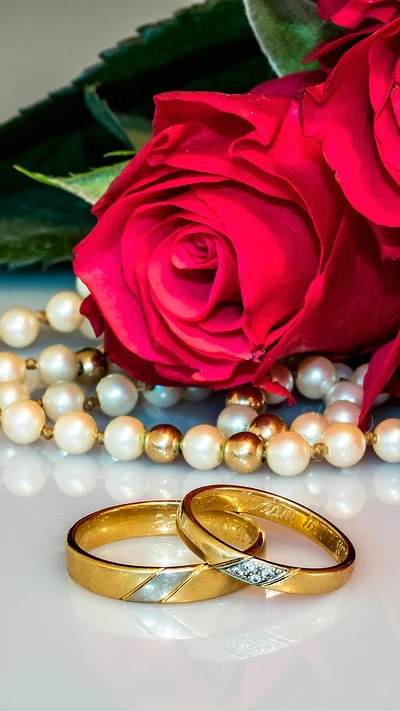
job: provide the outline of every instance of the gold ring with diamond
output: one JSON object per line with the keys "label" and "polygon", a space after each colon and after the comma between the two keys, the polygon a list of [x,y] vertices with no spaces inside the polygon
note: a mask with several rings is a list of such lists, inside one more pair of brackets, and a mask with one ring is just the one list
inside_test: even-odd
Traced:
{"label": "gold ring with diamond", "polygon": [[[176,535],[176,514],[179,505],[179,501],[150,501],[117,506],[93,513],[78,521],[69,531],[66,542],[66,564],[68,572],[72,579],[81,586],[100,595],[132,602],[180,603],[223,596],[246,587],[244,582],[227,576],[204,563],[183,566],[163,567],[128,565],[105,560],[90,552],[97,547],[114,541],[143,536]],[[200,519],[205,527],[229,545],[234,545],[251,555],[264,547],[265,534],[252,518],[223,511],[208,512]]]}
{"label": "gold ring with diamond", "polygon": [[[281,592],[300,594],[316,594],[327,593],[343,586],[348,580],[353,570],[355,561],[355,550],[349,539],[336,527],[318,514],[299,504],[282,497],[260,490],[236,486],[215,485],[198,488],[185,496],[177,512],[177,527],[180,535],[189,548],[201,558],[228,576],[251,585],[255,585]],[[330,567],[318,568],[307,568],[283,565],[258,558],[239,550],[237,546],[228,544],[210,530],[205,514],[208,510],[212,519],[216,511],[234,512],[253,515],[281,524],[298,532],[317,544],[333,557],[336,564]]]}

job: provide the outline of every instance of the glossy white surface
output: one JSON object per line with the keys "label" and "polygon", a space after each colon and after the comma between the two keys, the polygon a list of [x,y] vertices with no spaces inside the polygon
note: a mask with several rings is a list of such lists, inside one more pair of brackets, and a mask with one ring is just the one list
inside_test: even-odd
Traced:
{"label": "glossy white surface", "polygon": [[[300,477],[282,478],[263,470],[249,477],[239,476],[222,466],[210,472],[195,472],[183,463],[165,468],[142,459],[132,462],[115,461],[97,446],[91,453],[75,457],[62,455],[52,442],[41,441],[27,448],[10,443],[0,434],[0,519],[1,523],[0,650],[0,698],[3,711],[153,711],[254,711],[303,709],[331,711],[397,711],[400,690],[399,671],[400,614],[399,607],[400,465],[383,463],[370,451],[362,462],[348,471],[313,462]],[[325,597],[266,596],[258,589],[245,591],[219,600],[175,606],[144,605],[110,600],[83,591],[68,579],[64,569],[63,542],[68,527],[87,512],[118,503],[143,499],[174,499],[200,484],[226,482],[254,486],[288,496],[328,516],[348,534],[356,546],[358,557],[355,574],[346,588]],[[62,272],[31,277],[26,273],[7,275],[0,273],[0,312],[12,305],[43,306],[52,292],[73,286],[73,278]],[[133,562],[189,562],[193,558],[176,539],[140,539],[111,546],[102,554]],[[164,419],[185,429],[201,422],[214,424],[223,400],[215,395],[207,401],[195,404],[183,401],[163,414],[144,402],[133,413],[150,426]],[[326,558],[320,550],[278,526],[267,527],[270,558],[282,563],[322,564]],[[399,416],[399,405],[390,403],[373,411],[375,424],[384,416]],[[42,331],[38,343],[21,353],[35,355],[53,340],[51,332]],[[275,411],[293,420],[304,409],[305,404]],[[85,345],[81,335],[64,335],[63,340],[74,348]],[[97,421],[104,426],[108,419],[95,413]]]}

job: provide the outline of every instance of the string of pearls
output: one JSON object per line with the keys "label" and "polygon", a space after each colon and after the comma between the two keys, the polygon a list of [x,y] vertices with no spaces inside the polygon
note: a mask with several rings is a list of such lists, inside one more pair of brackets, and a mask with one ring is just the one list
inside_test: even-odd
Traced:
{"label": "string of pearls", "polygon": [[[324,458],[334,466],[349,467],[359,462],[369,443],[381,459],[388,462],[400,462],[400,420],[395,418],[383,421],[373,432],[364,433],[357,427],[363,395],[363,383],[369,364],[362,365],[353,372],[347,364],[335,363],[321,356],[311,356],[301,361],[294,373],[282,362],[271,368],[271,378],[291,392],[295,385],[302,395],[311,399],[325,401],[325,413],[307,412],[296,418],[290,429],[278,415],[264,413],[267,405],[277,405],[286,398],[249,385],[230,389],[226,395],[226,406],[219,415],[216,426],[198,424],[184,435],[173,425],[159,424],[147,432],[142,422],[130,415],[138,400],[139,392],[151,404],[161,408],[174,406],[181,398],[194,402],[205,399],[211,393],[206,388],[158,386],[148,386],[134,381],[122,372],[108,372],[110,365],[101,349],[86,348],[76,352],[60,343],[44,349],[36,360],[32,358],[23,359],[13,352],[0,352],[0,413],[3,432],[14,443],[29,444],[40,438],[54,439],[59,448],[70,454],[84,454],[99,441],[113,457],[126,461],[134,460],[144,453],[154,462],[165,463],[174,461],[181,455],[195,469],[206,470],[215,468],[224,460],[229,467],[240,474],[256,472],[265,460],[272,471],[283,476],[293,476],[304,471],[310,461]],[[0,317],[0,336],[8,346],[25,347],[35,340],[42,322],[63,333],[75,330],[88,330],[79,311],[82,300],[88,293],[86,287],[77,280],[77,292],[61,292],[51,297],[44,311],[35,313],[23,308],[10,309]],[[89,412],[96,407],[113,419],[101,433]],[[81,386],[96,384],[95,396],[87,397]],[[46,387],[42,397],[31,400],[31,394],[40,387]],[[383,392],[374,404],[381,404],[390,396]],[[47,419],[54,421],[54,427],[47,426]]]}
{"label": "string of pearls", "polygon": [[[123,373],[112,373],[100,379],[96,388],[96,396],[87,398],[78,383],[55,379],[71,367],[71,377],[79,372],[79,355],[63,346],[52,346],[43,352],[35,363],[42,380],[50,384],[41,398],[31,401],[29,391],[23,383],[32,359],[25,361],[12,353],[0,353],[0,395],[1,423],[4,435],[17,444],[30,444],[42,436],[46,439],[53,438],[60,449],[70,454],[82,454],[91,450],[96,442],[103,444],[110,455],[125,461],[137,459],[144,453],[154,462],[167,463],[175,461],[181,454],[194,469],[211,470],[224,460],[229,467],[240,474],[256,472],[265,460],[272,471],[283,476],[294,476],[304,471],[310,461],[324,458],[334,466],[348,467],[358,463],[365,453],[367,445],[371,443],[378,457],[388,462],[400,462],[400,419],[392,418],[379,424],[374,432],[363,433],[351,419],[351,407],[358,407],[354,402],[338,400],[327,406],[324,415],[309,411],[296,418],[289,429],[279,416],[264,412],[266,405],[262,390],[248,385],[227,391],[226,406],[219,415],[216,426],[198,424],[184,435],[173,425],[160,424],[147,431],[141,421],[129,415],[138,400],[138,386]],[[182,395],[182,388],[157,387],[143,392],[159,405],[169,405]],[[98,349],[84,349],[91,352],[81,376],[88,378],[98,375],[100,358],[106,358]],[[92,410],[97,404],[105,414],[116,418],[109,423],[103,432],[99,432],[95,420],[86,410]],[[55,422],[53,427],[47,426],[47,417]],[[46,351],[56,350],[51,358]],[[301,363],[298,372],[305,373]]]}

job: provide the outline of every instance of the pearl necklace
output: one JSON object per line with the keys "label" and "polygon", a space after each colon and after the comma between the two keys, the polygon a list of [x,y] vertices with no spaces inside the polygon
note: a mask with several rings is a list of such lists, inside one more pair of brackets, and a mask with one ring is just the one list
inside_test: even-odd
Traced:
{"label": "pearl necklace", "polygon": [[[265,460],[272,471],[283,476],[294,476],[304,471],[310,461],[324,459],[338,467],[348,467],[358,463],[370,444],[381,459],[388,462],[400,462],[400,419],[392,418],[381,422],[373,432],[363,433],[357,426],[363,394],[362,385],[369,364],[361,365],[354,373],[346,364],[334,363],[321,356],[310,356],[299,363],[295,374],[281,362],[271,368],[271,378],[291,392],[295,383],[301,394],[312,399],[326,399],[324,415],[309,411],[297,417],[289,429],[284,421],[275,414],[265,414],[265,406],[278,404],[286,398],[251,386],[240,386],[226,391],[226,406],[219,415],[216,426],[198,424],[183,435],[176,427],[166,424],[157,425],[148,431],[138,419],[127,415],[134,409],[140,393],[149,403],[158,407],[171,407],[182,398],[197,403],[212,394],[206,388],[161,386],[148,386],[132,379],[122,372],[108,373],[110,363],[99,348],[85,348],[75,353],[65,345],[53,345],[43,350],[38,359],[23,359],[11,352],[0,352],[0,413],[3,432],[14,443],[29,444],[42,437],[55,440],[58,447],[69,454],[84,454],[98,442],[115,458],[127,461],[134,460],[144,453],[154,462],[169,463],[181,456],[195,469],[206,470],[216,468],[222,461],[239,474],[256,472]],[[69,332],[78,328],[88,337],[95,337],[79,312],[82,299],[87,295],[86,287],[77,280],[78,292],[61,292],[51,297],[45,310],[35,313],[23,308],[10,309],[0,317],[0,336],[8,346],[25,347],[35,340],[42,322],[62,332]],[[99,406],[103,413],[116,418],[101,433],[89,412]],[[81,385],[96,385],[96,395],[86,397]],[[30,394],[43,385],[48,386],[42,397],[30,400]],[[383,392],[374,404],[383,403],[389,396]],[[47,426],[47,418],[54,421],[54,427]]]}

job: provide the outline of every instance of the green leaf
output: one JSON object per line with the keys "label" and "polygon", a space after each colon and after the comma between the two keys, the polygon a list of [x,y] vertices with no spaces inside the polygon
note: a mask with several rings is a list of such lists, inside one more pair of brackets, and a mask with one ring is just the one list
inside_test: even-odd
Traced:
{"label": "green leaf", "polygon": [[136,154],[136,150],[119,150],[117,151],[113,151],[105,154],[103,158],[114,157],[121,157],[125,156],[128,157],[132,157]]}
{"label": "green leaf", "polygon": [[244,0],[245,7],[248,19],[261,48],[277,75],[280,76],[306,69],[313,69],[319,65],[315,63],[309,63],[306,67],[302,66],[302,61],[311,49],[320,42],[332,36],[332,26],[328,23],[324,23],[318,16],[316,6],[311,0]]}
{"label": "green leaf", "polygon": [[152,138],[152,122],[149,120],[139,115],[129,114],[119,114],[118,117],[124,128],[124,130],[132,145],[139,150]]}
{"label": "green leaf", "polygon": [[105,193],[110,184],[121,172],[128,162],[124,162],[108,166],[102,167],[83,174],[73,174],[67,177],[53,177],[45,175],[41,173],[29,171],[20,166],[14,166],[18,171],[30,178],[46,185],[59,188],[71,193],[92,205],[96,203],[101,196]]}
{"label": "green leaf", "polygon": [[94,227],[95,221],[85,202],[71,195],[51,188],[45,188],[46,196],[51,195],[51,200],[42,201],[43,188],[34,186],[30,189],[12,196],[0,196],[0,266],[7,266],[11,268],[40,265],[47,267],[60,262],[72,260],[72,248]]}
{"label": "green leaf", "polygon": [[98,85],[92,85],[84,88],[84,96],[87,107],[95,119],[97,121],[107,130],[112,134],[122,143],[128,147],[135,147],[128,136],[122,123],[119,119],[116,114],[114,114],[105,100],[101,98],[97,92]]}

